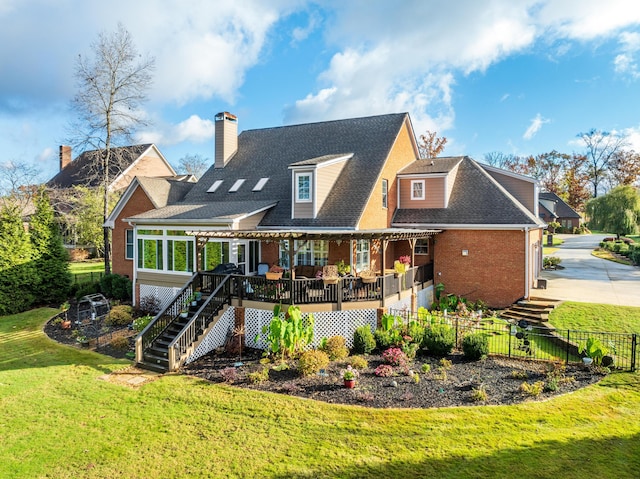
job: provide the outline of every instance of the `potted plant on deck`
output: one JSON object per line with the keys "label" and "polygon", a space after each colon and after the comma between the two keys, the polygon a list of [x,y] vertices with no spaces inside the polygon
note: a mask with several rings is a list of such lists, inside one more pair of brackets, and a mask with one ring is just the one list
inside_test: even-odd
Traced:
{"label": "potted plant on deck", "polygon": [[285,269],[276,264],[274,264],[265,275],[267,280],[278,280],[282,278],[282,275]]}

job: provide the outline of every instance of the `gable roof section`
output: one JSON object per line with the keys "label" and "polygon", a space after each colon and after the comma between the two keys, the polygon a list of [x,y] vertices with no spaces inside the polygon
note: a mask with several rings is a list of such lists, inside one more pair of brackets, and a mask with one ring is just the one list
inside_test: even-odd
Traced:
{"label": "gable roof section", "polygon": [[[91,187],[96,187],[101,185],[104,178],[104,173],[98,160],[102,150],[89,150],[82,153],[75,159],[48,181],[46,185],[50,187],[69,188],[77,185],[81,185]],[[152,144],[142,144],[130,146],[112,148],[111,153],[120,159],[116,162],[112,162],[109,167],[109,175],[112,183],[121,175],[130,169],[140,157],[144,155],[151,148],[155,149],[158,155],[169,167],[171,172],[173,169],[157,148]]]}
{"label": "gable roof section", "polygon": [[193,175],[182,175],[174,177],[135,177],[123,194],[105,222],[105,226],[113,228],[116,219],[135,191],[140,186],[156,209],[160,209],[165,207],[169,204],[179,202],[192,189],[195,184]]}
{"label": "gable roof section", "polygon": [[[238,136],[238,151],[224,168],[210,168],[183,200],[184,204],[199,205],[203,208],[191,208],[195,221],[203,211],[215,212],[216,208],[205,205],[222,202],[239,207],[253,203],[274,205],[263,218],[259,226],[265,228],[286,227],[355,228],[363,212],[371,192],[404,122],[409,120],[406,113],[375,116],[245,131]],[[290,166],[306,162],[310,165],[332,160],[352,154],[315,218],[291,219],[292,186]],[[270,177],[268,181],[260,191],[254,191],[253,187],[262,177]],[[236,192],[229,192],[229,188],[239,179],[246,179],[244,183]],[[213,193],[206,193],[213,183],[220,180],[224,183]],[[180,214],[182,219],[188,220],[191,213],[186,211]]]}
{"label": "gable roof section", "polygon": [[[447,208],[417,209],[400,209],[396,211],[392,222],[392,226],[419,226],[433,228],[457,227],[457,228],[486,226],[495,227],[528,226],[544,226],[544,222],[537,218],[517,200],[476,162],[468,157],[462,157],[459,165],[456,179]],[[434,162],[440,161],[436,158]]]}
{"label": "gable roof section", "polygon": [[196,225],[220,223],[225,224],[240,220],[259,213],[274,206],[274,203],[267,201],[228,201],[226,202],[192,203],[180,202],[160,209],[148,211],[126,219],[147,224],[179,223],[183,225]]}
{"label": "gable roof section", "polygon": [[556,211],[550,213],[555,213],[556,217],[561,218],[581,218],[581,216],[572,208],[557,195],[551,192],[540,192],[538,197],[542,200],[546,200],[550,201],[555,202],[556,206]]}

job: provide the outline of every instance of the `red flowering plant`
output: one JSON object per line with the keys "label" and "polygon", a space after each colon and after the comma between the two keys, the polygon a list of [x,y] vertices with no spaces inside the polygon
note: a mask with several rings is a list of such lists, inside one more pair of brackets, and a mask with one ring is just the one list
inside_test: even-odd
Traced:
{"label": "red flowering plant", "polygon": [[379,377],[390,377],[394,375],[395,373],[392,366],[388,364],[384,364],[380,365],[375,369],[374,374]]}

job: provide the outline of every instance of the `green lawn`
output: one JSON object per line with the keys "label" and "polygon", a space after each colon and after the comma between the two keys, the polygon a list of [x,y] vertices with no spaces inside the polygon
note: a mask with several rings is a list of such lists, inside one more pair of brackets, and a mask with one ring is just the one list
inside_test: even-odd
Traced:
{"label": "green lawn", "polygon": [[70,271],[73,276],[73,281],[76,283],[83,283],[87,282],[98,281],[105,270],[104,265],[104,261],[100,260],[92,260],[94,261],[71,262],[70,265]]}
{"label": "green lawn", "polygon": [[640,333],[640,307],[618,306],[603,304],[564,302],[550,313],[549,322],[558,329],[564,329],[629,333]]}
{"label": "green lawn", "polygon": [[636,478],[640,467],[640,374],[612,374],[597,385],[547,401],[505,406],[451,408],[431,410],[374,410],[329,404],[215,384],[180,375],[167,375],[136,390],[99,380],[100,375],[122,368],[127,363],[87,351],[59,345],[44,336],[41,327],[55,309],[41,309],[0,319],[0,478],[152,478],[157,477],[260,478],[436,478],[572,478],[597,477]]}

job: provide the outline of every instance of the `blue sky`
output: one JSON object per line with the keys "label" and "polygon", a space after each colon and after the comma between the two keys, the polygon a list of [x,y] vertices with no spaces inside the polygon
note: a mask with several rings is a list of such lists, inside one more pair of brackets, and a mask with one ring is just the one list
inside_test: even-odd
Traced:
{"label": "blue sky", "polygon": [[144,113],[152,124],[138,133],[137,142],[154,142],[174,166],[187,153],[213,159],[213,118],[216,112],[229,111],[238,116],[240,130],[406,111],[410,113],[417,135],[429,129],[449,139],[444,155],[466,154],[480,160],[488,152],[525,155],[556,150],[567,153],[584,151],[575,135],[593,128],[616,132],[627,137],[630,147],[640,152],[640,4],[635,0],[488,1],[466,0],[384,1],[380,0],[282,1],[89,0],[0,0],[0,162],[11,160],[37,167],[45,181],[58,170],[58,146],[68,138],[69,104],[75,91],[74,64],[78,54],[89,55],[99,32],[114,32],[119,21],[129,30],[139,51],[155,57],[156,69]]}

